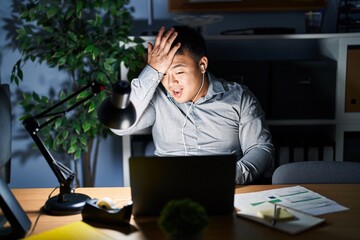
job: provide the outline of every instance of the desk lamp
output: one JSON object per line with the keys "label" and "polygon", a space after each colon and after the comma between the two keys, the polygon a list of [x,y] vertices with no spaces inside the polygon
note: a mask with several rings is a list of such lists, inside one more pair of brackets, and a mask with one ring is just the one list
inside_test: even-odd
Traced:
{"label": "desk lamp", "polygon": [[136,112],[134,107],[130,100],[131,87],[128,81],[119,81],[112,85],[112,95],[110,96],[102,102],[97,111],[98,118],[100,122],[109,128],[116,129],[126,129],[135,123],[136,117]]}
{"label": "desk lamp", "polygon": [[[50,152],[47,148],[38,134],[41,129],[60,117],[64,116],[68,112],[96,95],[101,91],[104,90],[104,86],[94,81],[80,89],[58,103],[39,114],[26,118],[23,122],[24,127],[30,135],[60,183],[60,193],[48,199],[44,206],[45,212],[50,215],[66,215],[77,214],[81,212],[86,202],[90,197],[84,194],[76,193],[72,183],[77,174],[61,163],[54,159]],[[104,101],[98,110],[98,117],[101,123],[111,128],[122,129],[129,127],[135,122],[136,116],[135,109],[129,100],[131,90],[130,85],[127,81],[119,81],[113,85],[113,94]],[[55,109],[64,104],[90,88],[93,92],[83,99],[76,102],[71,106],[64,110],[55,112]],[[39,119],[50,118],[40,123]]]}

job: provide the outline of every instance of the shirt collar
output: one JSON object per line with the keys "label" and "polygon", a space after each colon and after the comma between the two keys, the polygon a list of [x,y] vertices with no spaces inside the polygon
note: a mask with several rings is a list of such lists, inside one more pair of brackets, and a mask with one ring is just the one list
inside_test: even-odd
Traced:
{"label": "shirt collar", "polygon": [[208,99],[215,95],[220,94],[225,92],[225,90],[221,80],[210,73],[208,73],[209,85],[207,93],[205,97],[207,99]]}

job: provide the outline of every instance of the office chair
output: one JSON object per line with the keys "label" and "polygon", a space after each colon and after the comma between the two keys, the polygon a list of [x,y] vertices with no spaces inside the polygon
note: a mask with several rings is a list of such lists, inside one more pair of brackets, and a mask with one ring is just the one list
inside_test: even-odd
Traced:
{"label": "office chair", "polygon": [[277,168],[274,172],[272,178],[272,184],[296,184],[327,183],[331,184],[336,183],[360,183],[360,162],[331,161],[305,161],[301,162],[296,162],[284,164]]}
{"label": "office chair", "polygon": [[11,123],[11,111],[10,92],[8,84],[0,84],[0,178],[4,180],[7,184],[10,182],[11,148],[11,130],[12,132]]}

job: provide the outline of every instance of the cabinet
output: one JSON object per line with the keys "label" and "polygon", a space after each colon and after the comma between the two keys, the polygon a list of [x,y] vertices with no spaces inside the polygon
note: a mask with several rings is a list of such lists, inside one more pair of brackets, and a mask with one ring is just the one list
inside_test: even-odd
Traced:
{"label": "cabinet", "polygon": [[337,28],[337,32],[348,32],[359,31],[360,29],[360,0],[340,0],[338,10]]}
{"label": "cabinet", "polygon": [[[285,148],[287,157],[302,150],[299,157],[294,156],[293,160],[312,159],[346,161],[360,161],[360,154],[356,151],[351,150],[355,143],[360,144],[359,134],[360,130],[360,112],[357,108],[360,103],[360,74],[359,70],[360,56],[360,33],[340,33],[336,34],[307,34],[240,36],[207,36],[208,49],[210,61],[225,61],[226,65],[221,70],[222,75],[228,73],[248,85],[259,98],[267,114],[267,119],[278,148]],[[247,62],[248,66],[244,64],[245,72],[239,66],[242,62]],[[350,105],[354,109],[350,111],[345,107]],[[278,157],[284,155],[278,151]],[[282,158],[277,160],[282,163]],[[232,60],[235,64],[230,64]]]}
{"label": "cabinet", "polygon": [[328,58],[318,59],[268,60],[245,60],[241,61],[233,60],[219,60],[214,57],[210,62],[209,71],[213,74],[222,78],[240,83],[248,86],[258,99],[267,115],[268,119],[333,119],[335,116],[335,94],[336,72],[336,62]]}
{"label": "cabinet", "polygon": [[[354,81],[359,87],[360,77],[359,69],[360,53],[360,33],[339,33],[337,34],[300,34],[278,35],[233,36],[205,36],[207,44],[209,61],[209,71],[216,75],[247,85],[255,94],[265,110],[267,121],[274,139],[277,157],[276,166],[280,165],[289,161],[316,160],[360,161],[360,153],[358,149],[360,142],[360,110],[349,111],[345,109],[347,98],[350,94],[347,81]],[[125,164],[131,153],[129,149],[122,158]],[[131,148],[130,138],[126,138],[124,147]],[[360,97],[359,90],[355,90],[356,97]],[[146,42],[155,40],[147,37]],[[351,74],[353,80],[348,80]],[[126,72],[122,71],[125,77]]]}
{"label": "cabinet", "polygon": [[209,71],[220,77],[247,85],[250,89],[255,94],[265,111],[267,120],[271,131],[276,152],[275,167],[287,162],[309,160],[334,160],[336,149],[336,96],[337,74],[337,58],[327,52],[332,48],[332,43],[325,43],[326,39],[337,36],[336,35],[314,34],[305,34],[299,35],[295,35],[251,36],[207,36],[209,63]]}
{"label": "cabinet", "polygon": [[347,58],[346,73],[345,106],[345,112],[360,112],[360,67],[359,69],[360,63],[360,46],[353,45],[355,46],[349,46],[347,50]]}
{"label": "cabinet", "polygon": [[320,60],[295,60],[289,61],[283,60],[272,63],[271,86],[271,101],[272,105],[269,111],[269,119],[333,119],[335,116],[335,94],[336,72],[336,66],[335,62],[329,59],[322,59]]}
{"label": "cabinet", "polygon": [[249,87],[258,99],[262,106],[265,112],[268,112],[271,107],[271,97],[269,89],[270,89],[270,82],[268,79],[270,72],[270,65],[268,61],[256,61],[229,59],[225,60],[214,56],[209,62],[209,71],[216,76],[223,78],[229,81],[239,82],[237,83],[243,84]]}

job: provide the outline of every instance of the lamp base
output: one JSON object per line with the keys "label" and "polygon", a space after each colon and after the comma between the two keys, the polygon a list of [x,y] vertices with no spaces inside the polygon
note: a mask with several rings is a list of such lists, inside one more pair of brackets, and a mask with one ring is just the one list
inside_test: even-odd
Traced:
{"label": "lamp base", "polygon": [[61,200],[59,195],[57,195],[48,199],[44,206],[45,213],[49,215],[59,215],[57,216],[65,215],[69,215],[78,214],[82,212],[83,207],[84,207],[87,200],[91,199],[90,197],[84,194],[74,193],[68,193],[63,195]]}

